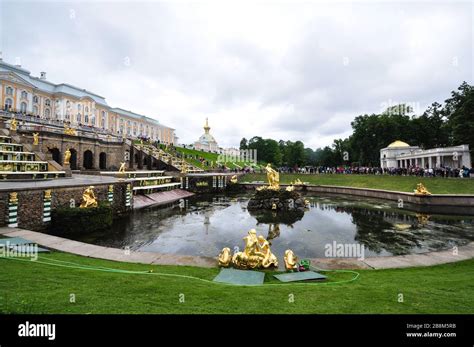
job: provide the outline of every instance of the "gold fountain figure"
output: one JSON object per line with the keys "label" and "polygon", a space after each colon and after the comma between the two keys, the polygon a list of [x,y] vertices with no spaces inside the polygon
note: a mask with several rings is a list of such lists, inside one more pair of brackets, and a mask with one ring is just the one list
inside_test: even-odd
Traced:
{"label": "gold fountain figure", "polygon": [[12,131],[16,131],[17,129],[18,122],[17,121],[13,116],[10,123],[10,130]]}
{"label": "gold fountain figure", "polygon": [[64,165],[68,165],[70,164],[71,152],[69,149],[67,149],[64,154]]}
{"label": "gold fountain figure", "polygon": [[237,175],[233,175],[230,180],[231,183],[233,184],[237,184],[238,182],[238,180]]}
{"label": "gold fountain figure", "polygon": [[124,174],[125,172],[125,170],[126,162],[121,162],[118,172],[121,174]]}
{"label": "gold fountain figure", "polygon": [[83,193],[82,199],[83,197],[83,202],[81,203],[80,208],[85,208],[96,207],[98,206],[97,199],[95,195],[93,190],[94,188],[94,186],[89,186]]}
{"label": "gold fountain figure", "polygon": [[422,183],[418,183],[417,186],[418,187],[414,190],[414,194],[417,195],[431,195],[431,194],[427,189]]}
{"label": "gold fountain figure", "polygon": [[218,259],[219,263],[219,266],[223,267],[227,267],[231,264],[232,260],[232,256],[230,248],[226,247],[225,246],[219,255]]}
{"label": "gold fountain figure", "polygon": [[37,132],[35,132],[31,135],[33,135],[33,145],[35,145],[35,146],[39,144],[39,133]]}
{"label": "gold fountain figure", "polygon": [[231,264],[235,267],[241,269],[246,269],[267,268],[271,266],[277,266],[278,264],[276,256],[271,253],[269,242],[262,236],[257,237],[255,229],[251,229],[248,234],[244,239],[245,243],[245,248],[243,252],[238,252],[233,255],[229,263],[230,249],[226,247],[221,252],[219,256],[219,266],[227,266]]}
{"label": "gold fountain figure", "polygon": [[297,267],[297,258],[295,254],[294,254],[292,250],[286,250],[284,255],[285,267],[287,271],[292,271],[296,269]]}
{"label": "gold fountain figure", "polygon": [[265,170],[266,170],[267,174],[267,178],[269,185],[268,189],[277,190],[279,190],[279,173],[275,170],[272,168],[270,163],[268,163]]}
{"label": "gold fountain figure", "polygon": [[260,250],[264,255],[264,257],[262,261],[262,266],[265,268],[272,266],[278,267],[278,261],[276,256],[271,252],[270,248],[270,244],[261,234],[258,238],[258,246]]}

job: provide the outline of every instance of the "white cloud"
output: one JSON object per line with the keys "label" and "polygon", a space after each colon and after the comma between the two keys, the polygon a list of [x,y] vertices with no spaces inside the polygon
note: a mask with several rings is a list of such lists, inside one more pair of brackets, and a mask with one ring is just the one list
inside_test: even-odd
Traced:
{"label": "white cloud", "polygon": [[191,144],[201,133],[205,117],[209,117],[214,136],[223,146],[237,146],[241,138],[257,135],[277,139],[300,140],[312,147],[330,145],[335,138],[342,138],[350,134],[350,123],[358,114],[378,112],[382,104],[394,100],[427,105],[434,101],[443,101],[464,79],[472,83],[472,11],[469,3],[397,3],[349,2],[327,3],[251,1],[227,2],[89,2],[3,2],[0,21],[1,49],[7,62],[21,56],[23,65],[37,75],[44,70],[48,71],[48,78],[54,82],[67,82],[103,95],[111,105],[149,115],[176,129],[181,141]]}

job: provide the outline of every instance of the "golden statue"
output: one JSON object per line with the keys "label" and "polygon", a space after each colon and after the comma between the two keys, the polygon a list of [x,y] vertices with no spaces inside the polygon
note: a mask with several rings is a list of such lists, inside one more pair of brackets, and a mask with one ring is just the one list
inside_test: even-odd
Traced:
{"label": "golden statue", "polygon": [[16,131],[17,129],[18,122],[17,121],[13,116],[11,119],[10,126],[10,130],[12,131]]}
{"label": "golden statue", "polygon": [[271,209],[273,210],[277,210],[277,204],[275,203],[273,203]]}
{"label": "golden statue", "polygon": [[17,192],[11,192],[9,195],[9,203],[17,203],[18,201],[18,196]]}
{"label": "golden statue", "polygon": [[[277,258],[271,253],[270,245],[266,239],[262,236],[257,237],[255,229],[251,229],[248,234],[244,239],[245,243],[245,247],[244,251],[235,253],[232,257],[232,265],[237,268],[244,269],[267,268],[271,266],[278,266]],[[230,255],[230,248],[224,248],[219,256],[219,265],[224,267]]]}
{"label": "golden statue", "polygon": [[303,182],[298,178],[293,182],[291,183],[294,185],[303,185]]}
{"label": "golden statue", "polygon": [[286,191],[291,192],[295,190],[293,189],[295,189],[293,185],[290,185],[286,187]]}
{"label": "golden statue", "polygon": [[428,223],[430,216],[431,215],[421,213],[417,213],[416,216],[417,219],[419,224],[424,225],[426,225]]}
{"label": "golden statue", "polygon": [[286,250],[284,255],[285,267],[287,271],[292,271],[296,269],[297,267],[297,258],[295,254],[294,254],[292,250]]}
{"label": "golden statue", "polygon": [[126,162],[121,162],[118,172],[122,174],[123,173],[125,173],[125,170]]}
{"label": "golden statue", "polygon": [[232,258],[231,252],[230,248],[226,247],[221,251],[218,258],[219,264],[219,266],[223,267],[227,267],[231,264]]}
{"label": "golden statue", "polygon": [[72,152],[68,149],[67,148],[64,154],[64,160],[63,164],[65,165],[69,165],[70,163],[71,153]]}
{"label": "golden statue", "polygon": [[68,135],[76,135],[76,130],[72,128],[68,127],[66,127],[64,131],[65,134]]}
{"label": "golden statue", "polygon": [[94,186],[89,186],[83,193],[82,199],[83,197],[83,202],[81,203],[80,208],[84,208],[97,207],[98,205],[96,197],[93,190],[94,188]]}
{"label": "golden statue", "polygon": [[417,195],[431,195],[431,194],[422,183],[418,183],[417,186],[418,187],[414,190],[414,194]]}
{"label": "golden statue", "polygon": [[258,238],[258,242],[259,242],[258,246],[260,250],[264,255],[264,257],[262,261],[262,266],[265,268],[272,266],[278,267],[278,261],[276,257],[273,253],[272,254],[270,248],[270,244],[261,234]]}
{"label": "golden statue", "polygon": [[50,189],[46,190],[44,192],[44,198],[47,199],[51,199],[52,197],[52,190]]}
{"label": "golden statue", "polygon": [[271,165],[272,164],[268,163],[265,169],[267,173],[267,177],[269,185],[268,189],[277,190],[279,190],[279,174],[276,170],[272,169]]}
{"label": "golden statue", "polygon": [[231,183],[234,184],[238,183],[238,180],[237,175],[233,175],[230,180]]}
{"label": "golden statue", "polygon": [[35,132],[31,135],[33,135],[33,145],[35,145],[35,146],[39,144],[39,133]]}
{"label": "golden statue", "polygon": [[188,172],[187,167],[187,166],[186,162],[183,161],[181,168],[181,172],[182,174],[186,174]]}

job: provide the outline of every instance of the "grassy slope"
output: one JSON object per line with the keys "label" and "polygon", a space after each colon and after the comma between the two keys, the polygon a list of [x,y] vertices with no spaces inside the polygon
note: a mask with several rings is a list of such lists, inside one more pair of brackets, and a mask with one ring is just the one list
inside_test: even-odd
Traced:
{"label": "grassy slope", "polygon": [[[5,313],[472,313],[474,305],[474,260],[425,268],[382,270],[361,270],[359,280],[351,283],[328,285],[304,286],[237,287],[220,285],[187,279],[149,275],[122,274],[53,267],[32,262],[23,262],[0,259],[0,312]],[[69,254],[54,252],[46,257],[84,264],[117,268],[180,274],[212,279],[220,270],[189,267],[165,266],[153,266],[112,262],[76,256]],[[329,273],[332,280],[350,279],[351,275]],[[69,298],[72,293],[76,295],[76,304],[69,303]],[[288,294],[294,294],[295,303],[288,303]],[[185,303],[179,303],[179,293],[185,294]],[[400,292],[404,295],[404,302],[400,303],[397,299]]]}
{"label": "grassy slope", "polygon": [[[444,178],[425,178],[406,176],[395,176],[353,175],[331,174],[326,175],[280,174],[281,183],[289,183],[297,178],[301,178],[301,181],[313,184],[343,186],[380,189],[411,192],[415,189],[417,183],[422,182],[432,194],[474,194],[474,179]],[[262,174],[248,174],[241,178],[239,182],[266,181],[266,175]]]}

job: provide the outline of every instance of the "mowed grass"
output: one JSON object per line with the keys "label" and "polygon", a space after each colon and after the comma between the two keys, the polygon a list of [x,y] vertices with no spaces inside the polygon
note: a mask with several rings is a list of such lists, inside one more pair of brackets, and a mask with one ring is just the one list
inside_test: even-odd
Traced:
{"label": "mowed grass", "polygon": [[[304,182],[316,185],[329,185],[379,189],[408,192],[413,192],[419,182],[423,183],[432,194],[474,194],[474,179],[470,178],[433,178],[406,176],[372,175],[355,175],[333,174],[312,175],[306,174],[280,174],[280,183],[289,183],[297,178]],[[241,182],[266,181],[266,174],[247,174],[239,180]]]}
{"label": "mowed grass", "polygon": [[[47,258],[87,265],[148,272],[152,269],[154,274],[132,274],[114,273],[50,266],[31,261],[23,262],[0,258],[0,313],[78,313],[82,314],[117,313],[182,313],[194,314],[206,313],[247,313],[251,314],[276,313],[290,314],[295,313],[474,313],[474,260],[429,267],[386,270],[359,270],[361,276],[356,281],[348,283],[334,283],[352,278],[354,274],[329,272],[329,284],[303,285],[282,285],[267,274],[266,285],[257,287],[240,287],[209,283],[187,278],[160,276],[156,273],[178,274],[212,280],[220,270],[216,268],[207,268],[168,266],[157,266],[122,263],[87,258],[53,251]],[[71,295],[75,296],[75,303],[70,303]],[[399,294],[403,294],[403,302],[399,302]]]}

